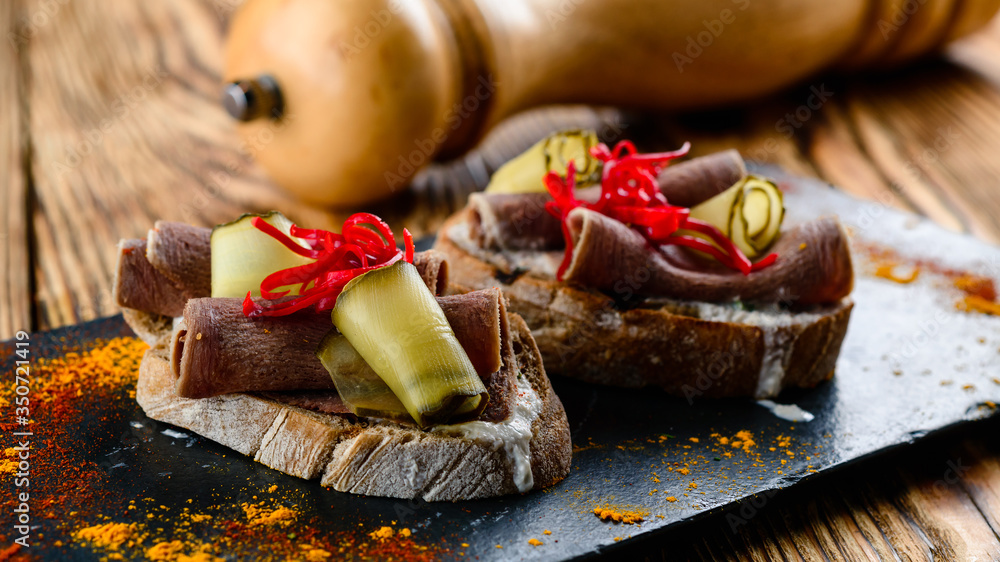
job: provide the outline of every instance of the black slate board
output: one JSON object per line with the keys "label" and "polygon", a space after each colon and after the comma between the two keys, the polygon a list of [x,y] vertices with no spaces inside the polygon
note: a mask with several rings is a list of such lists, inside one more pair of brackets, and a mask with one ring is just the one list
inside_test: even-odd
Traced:
{"label": "black slate board", "polygon": [[[955,309],[963,295],[952,283],[957,272],[969,272],[1000,280],[1000,250],[879,204],[858,201],[815,181],[790,178],[767,168],[783,184],[790,221],[836,212],[850,228],[856,247],[856,305],[834,380],[815,389],[788,391],[778,398],[779,403],[793,403],[816,416],[809,423],[785,421],[751,400],[684,400],[653,391],[640,392],[589,386],[555,376],[552,381],[568,412],[575,448],[572,472],[566,480],[547,491],[486,501],[440,504],[351,496],[279,473],[184,430],[147,419],[133,401],[123,399],[85,413],[73,443],[85,461],[101,466],[108,477],[90,485],[101,487],[102,510],[111,521],[147,523],[154,511],[159,525],[141,546],[117,551],[127,558],[142,558],[144,549],[179,532],[162,514],[189,510],[215,513],[215,523],[200,528],[196,535],[208,543],[226,532],[222,520],[240,520],[239,502],[269,501],[271,505],[296,505],[299,521],[284,531],[301,537],[355,537],[354,556],[373,555],[357,544],[381,525],[411,528],[413,542],[444,558],[513,559],[564,559],[611,552],[628,545],[630,537],[654,538],[678,523],[708,517],[742,499],[784,488],[842,465],[915,440],[929,433],[993,415],[1000,391],[1000,318]],[[38,519],[30,554],[53,559],[95,559],[109,553],[72,539],[71,531],[94,522],[93,515],[61,513],[50,519]],[[93,339],[129,333],[119,316],[31,337],[34,357],[59,355],[65,347],[87,347]],[[877,248],[892,248],[901,264],[922,262],[921,274],[914,283],[901,284],[872,276]],[[640,526],[602,522],[592,510],[604,505],[645,513]],[[0,346],[5,372],[13,371],[10,341]],[[130,499],[150,507],[128,510]],[[539,539],[544,545],[530,546],[529,538]],[[267,555],[269,545],[253,546]],[[277,484],[278,495],[266,490]]]}

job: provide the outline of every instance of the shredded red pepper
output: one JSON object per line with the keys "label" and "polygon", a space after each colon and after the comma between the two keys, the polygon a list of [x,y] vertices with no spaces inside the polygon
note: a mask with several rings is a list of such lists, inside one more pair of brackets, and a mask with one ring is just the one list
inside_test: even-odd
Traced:
{"label": "shredded red pepper", "polygon": [[[263,280],[260,287],[262,297],[271,300],[287,296],[290,292],[289,286],[300,285],[299,294],[293,298],[265,305],[255,303],[248,292],[243,304],[243,312],[247,317],[268,316],[284,316],[312,306],[316,312],[331,311],[345,285],[354,278],[369,271],[390,265],[401,259],[412,264],[414,251],[412,235],[404,228],[404,251],[397,248],[395,238],[389,226],[380,218],[370,213],[356,213],[344,222],[341,234],[318,229],[305,229],[292,225],[288,235],[259,217],[251,218],[251,225],[269,235],[297,254],[315,260],[310,263],[272,273]],[[303,246],[292,237],[304,240],[309,247]]]}
{"label": "shredded red pepper", "polygon": [[[746,275],[773,264],[778,257],[773,253],[753,264],[732,241],[717,228],[707,222],[690,218],[688,208],[670,205],[655,181],[659,173],[671,160],[687,154],[691,144],[686,143],[678,150],[672,152],[639,154],[631,141],[621,141],[611,150],[603,143],[591,148],[591,154],[603,162],[600,198],[593,204],[577,200],[574,195],[575,169],[573,162],[569,162],[565,180],[555,172],[548,173],[543,180],[554,201],[546,202],[546,210],[561,221],[566,247],[564,258],[557,272],[557,279],[563,280],[565,272],[571,262],[574,249],[566,218],[570,211],[578,207],[590,209],[630,225],[642,234],[653,246],[676,245],[688,247],[708,254],[721,263]],[[681,229],[697,232],[710,238],[715,244],[694,236],[678,234]]]}

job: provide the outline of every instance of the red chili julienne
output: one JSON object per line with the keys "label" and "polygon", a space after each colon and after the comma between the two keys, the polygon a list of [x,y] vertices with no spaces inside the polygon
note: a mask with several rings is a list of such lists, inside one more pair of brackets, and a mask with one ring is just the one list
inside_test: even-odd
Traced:
{"label": "red chili julienne", "polygon": [[[269,235],[297,254],[316,261],[304,265],[278,271],[266,277],[261,284],[261,296],[266,299],[278,299],[287,296],[290,290],[278,290],[289,285],[300,285],[299,295],[291,299],[266,305],[255,303],[248,292],[243,305],[243,312],[247,317],[266,316],[284,316],[312,306],[316,312],[331,310],[345,285],[354,278],[369,271],[390,265],[401,259],[409,263],[413,262],[414,246],[409,230],[403,230],[405,251],[398,249],[391,229],[381,218],[369,213],[356,213],[345,221],[340,234],[318,229],[305,229],[292,225],[288,236],[259,217],[251,218],[251,225]],[[304,247],[291,237],[304,240],[309,247]]]}
{"label": "red chili julienne", "polygon": [[[670,205],[656,183],[657,174],[672,160],[688,153],[691,144],[685,143],[679,150],[661,153],[639,154],[631,141],[620,141],[612,151],[603,143],[591,148],[591,154],[603,162],[600,198],[593,204],[577,200],[574,195],[575,168],[572,161],[568,162],[566,179],[551,171],[544,179],[547,189],[554,200],[546,203],[546,210],[561,221],[566,245],[566,252],[556,276],[561,281],[572,259],[573,243],[566,221],[569,212],[578,207],[590,209],[630,225],[642,234],[653,246],[676,245],[689,247],[709,254],[721,263],[746,275],[773,264],[778,256],[773,253],[753,264],[732,241],[712,224],[689,217],[689,208]],[[708,236],[715,244],[694,236],[677,234],[681,228]]]}

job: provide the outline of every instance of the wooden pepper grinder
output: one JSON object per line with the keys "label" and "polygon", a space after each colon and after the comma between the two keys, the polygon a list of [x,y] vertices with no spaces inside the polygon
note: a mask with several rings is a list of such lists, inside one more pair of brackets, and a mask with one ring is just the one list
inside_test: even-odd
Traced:
{"label": "wooden pepper grinder", "polygon": [[253,155],[279,185],[308,201],[331,206],[352,206],[380,199],[404,188],[413,174],[439,154],[456,154],[466,149],[502,118],[533,106],[552,103],[588,103],[662,109],[696,108],[749,98],[777,90],[824,69],[873,67],[898,63],[929,52],[984,25],[1000,7],[998,0],[591,0],[248,0],[233,18],[226,48],[224,101]]}

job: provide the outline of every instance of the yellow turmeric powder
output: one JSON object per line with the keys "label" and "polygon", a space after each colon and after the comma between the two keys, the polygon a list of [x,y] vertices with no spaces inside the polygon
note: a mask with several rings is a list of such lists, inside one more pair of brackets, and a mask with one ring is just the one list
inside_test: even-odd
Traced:
{"label": "yellow turmeric powder", "polygon": [[116,549],[134,537],[136,528],[136,524],[112,523],[107,523],[102,525],[97,525],[81,529],[75,535],[76,538],[89,541],[96,546],[101,547]]}
{"label": "yellow turmeric powder", "polygon": [[1000,303],[988,300],[976,295],[965,296],[963,300],[956,304],[956,309],[967,312],[977,312],[990,315],[1000,316]]}
{"label": "yellow turmeric powder", "polygon": [[900,284],[907,284],[911,283],[917,279],[920,273],[920,268],[914,265],[906,275],[897,275],[897,264],[889,262],[878,266],[874,275]]}
{"label": "yellow turmeric powder", "polygon": [[384,526],[379,529],[368,534],[373,539],[383,541],[389,539],[393,537],[395,533],[393,528],[389,526]]}
{"label": "yellow turmeric powder", "polygon": [[282,507],[272,510],[265,509],[256,504],[244,503],[241,506],[245,513],[251,527],[261,525],[269,526],[274,525],[285,527],[289,526],[297,517],[297,512],[286,507]]}
{"label": "yellow turmeric powder", "polygon": [[323,549],[315,548],[309,548],[305,553],[305,557],[307,562],[323,562],[329,559],[333,554]]}
{"label": "yellow turmeric powder", "polygon": [[752,448],[756,446],[756,444],[750,431],[744,430],[740,430],[736,434],[732,441],[730,443],[731,447],[742,449],[745,453],[750,453]]}
{"label": "yellow turmeric powder", "polygon": [[[14,459],[9,458],[0,459],[0,474],[12,474],[17,471],[18,462]],[[14,456],[9,453],[5,453],[9,456]],[[11,451],[14,449],[7,449],[7,451]]]}
{"label": "yellow turmeric powder", "polygon": [[150,560],[159,561],[167,561],[175,559],[184,549],[184,544],[178,540],[174,540],[169,542],[160,542],[146,550],[146,558]]}
{"label": "yellow turmeric powder", "polygon": [[224,562],[224,559],[209,554],[205,552],[198,552],[191,555],[185,555],[184,553],[180,553],[175,560],[177,562]]}
{"label": "yellow turmeric powder", "polygon": [[595,507],[593,513],[603,521],[611,520],[616,523],[633,524],[637,524],[643,521],[647,513],[636,511],[615,508],[610,506]]}

